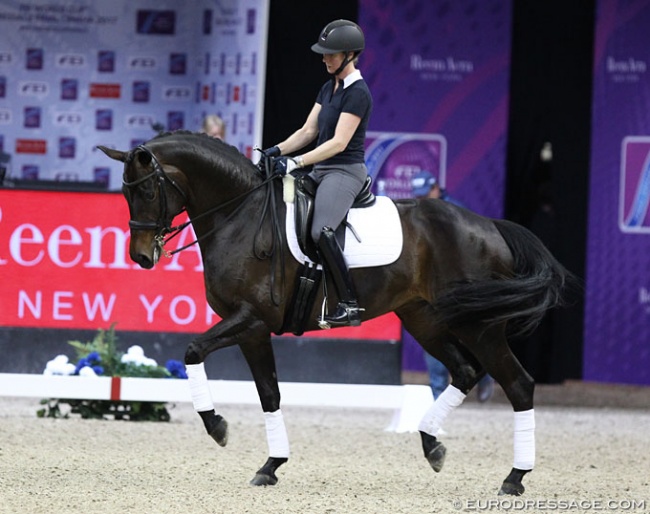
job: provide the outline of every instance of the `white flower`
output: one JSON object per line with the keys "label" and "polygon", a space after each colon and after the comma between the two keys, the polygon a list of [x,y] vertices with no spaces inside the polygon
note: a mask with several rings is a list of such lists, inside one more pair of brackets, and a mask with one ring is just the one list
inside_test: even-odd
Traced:
{"label": "white flower", "polygon": [[86,377],[97,377],[97,375],[93,368],[89,366],[85,366],[79,370],[79,376]]}
{"label": "white flower", "polygon": [[144,351],[141,347],[137,345],[133,345],[126,351],[128,352],[121,357],[121,363],[132,363],[139,366],[146,366],[157,367],[157,362],[153,359],[149,358],[144,355]]}
{"label": "white flower", "polygon": [[65,355],[59,355],[51,360],[47,362],[45,369],[43,373],[45,375],[65,375],[65,376],[74,374],[76,367],[74,364],[70,363],[68,357]]}

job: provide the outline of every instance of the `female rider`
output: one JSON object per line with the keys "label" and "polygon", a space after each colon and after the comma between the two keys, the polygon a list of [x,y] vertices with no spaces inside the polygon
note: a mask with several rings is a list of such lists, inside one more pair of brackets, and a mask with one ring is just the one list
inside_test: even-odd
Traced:
{"label": "female rider", "polygon": [[[361,325],[360,308],[346,261],[334,233],[362,188],[367,176],[364,145],[369,118],[372,110],[372,96],[356,65],[359,55],[366,45],[362,29],[355,23],[345,20],[335,20],[324,27],[317,42],[310,48],[316,53],[321,54],[327,70],[334,78],[322,86],[304,125],[282,142],[264,152],[267,156],[275,157],[274,169],[284,174],[302,166],[314,165],[311,176],[318,184],[314,206],[314,215],[311,236],[317,246],[319,255],[337,290],[339,301],[336,311],[323,319],[332,326]],[[314,149],[296,157],[280,157],[300,150],[317,138],[317,145]]]}

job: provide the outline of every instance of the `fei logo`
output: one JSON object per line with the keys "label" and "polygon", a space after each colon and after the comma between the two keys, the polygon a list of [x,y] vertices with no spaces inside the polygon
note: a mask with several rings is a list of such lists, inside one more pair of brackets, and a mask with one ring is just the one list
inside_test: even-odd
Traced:
{"label": "fei logo", "polygon": [[624,138],[622,145],[620,183],[619,218],[619,227],[621,231],[628,233],[643,233],[650,234],[650,215],[648,208],[650,201],[650,137],[640,137],[631,136]]}
{"label": "fei logo", "polygon": [[447,144],[445,137],[439,134],[409,133],[368,132],[366,139],[366,165],[375,185],[377,194],[395,199],[411,198],[413,196],[411,179],[419,172],[423,170],[430,171],[437,179],[442,187],[446,188],[446,166]]}
{"label": "fei logo", "polygon": [[49,91],[49,83],[42,81],[21,81],[18,86],[18,91],[20,96],[36,97],[40,99],[48,95]]}

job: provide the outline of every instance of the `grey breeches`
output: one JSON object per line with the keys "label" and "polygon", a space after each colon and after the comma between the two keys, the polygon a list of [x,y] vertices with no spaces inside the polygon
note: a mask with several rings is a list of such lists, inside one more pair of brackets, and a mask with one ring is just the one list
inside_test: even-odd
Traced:
{"label": "grey breeches", "polygon": [[310,174],[319,184],[315,198],[314,211],[314,216],[311,234],[313,241],[318,242],[323,227],[337,228],[350,208],[356,197],[361,190],[367,176],[367,169],[364,163],[353,164],[321,166],[316,167]]}

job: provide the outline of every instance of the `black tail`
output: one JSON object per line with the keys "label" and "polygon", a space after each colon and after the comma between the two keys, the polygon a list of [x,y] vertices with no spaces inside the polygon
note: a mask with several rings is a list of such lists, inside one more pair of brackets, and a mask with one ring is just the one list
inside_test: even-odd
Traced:
{"label": "black tail", "polygon": [[512,276],[504,277],[496,277],[488,280],[455,284],[441,295],[436,301],[435,308],[440,321],[454,327],[479,321],[494,324],[508,321],[508,335],[522,335],[530,332],[539,324],[547,310],[563,304],[563,291],[568,282],[573,280],[573,275],[561,265],[537,237],[524,227],[505,220],[494,220],[494,223],[510,249],[514,259]]}

